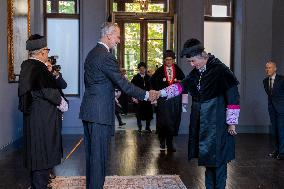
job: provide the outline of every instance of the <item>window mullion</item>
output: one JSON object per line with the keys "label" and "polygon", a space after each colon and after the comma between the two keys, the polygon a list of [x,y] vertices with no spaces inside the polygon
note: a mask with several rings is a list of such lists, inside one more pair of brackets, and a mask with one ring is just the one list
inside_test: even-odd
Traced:
{"label": "window mullion", "polygon": [[51,13],[58,13],[59,11],[59,4],[58,0],[51,0]]}

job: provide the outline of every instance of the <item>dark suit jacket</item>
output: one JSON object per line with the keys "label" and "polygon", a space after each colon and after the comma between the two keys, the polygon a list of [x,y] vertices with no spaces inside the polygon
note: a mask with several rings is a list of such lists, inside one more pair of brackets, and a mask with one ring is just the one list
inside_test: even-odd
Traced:
{"label": "dark suit jacket", "polygon": [[276,74],[276,75],[273,86],[272,92],[273,93],[269,94],[269,79],[267,76],[263,81],[264,88],[268,96],[268,107],[271,108],[273,107],[277,113],[279,113],[283,114],[284,112],[284,76]]}
{"label": "dark suit jacket", "polygon": [[127,94],[141,100],[144,100],[146,92],[140,88],[136,87],[125,79],[122,75],[119,69],[119,65],[115,57],[112,53],[108,52],[106,47],[98,43],[88,54],[84,64],[84,78],[85,90],[82,102],[81,104],[79,118],[86,121],[103,124],[110,125],[114,125],[115,121],[114,114],[115,108],[115,97],[114,86],[117,86],[123,91]]}

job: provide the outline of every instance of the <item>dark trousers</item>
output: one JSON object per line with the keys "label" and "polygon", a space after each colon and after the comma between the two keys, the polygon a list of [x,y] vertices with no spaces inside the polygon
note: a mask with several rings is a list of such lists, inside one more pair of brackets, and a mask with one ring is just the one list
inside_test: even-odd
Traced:
{"label": "dark trousers", "polygon": [[206,189],[225,189],[226,185],[227,173],[227,164],[225,163],[218,167],[206,167],[205,176],[205,181]]}
{"label": "dark trousers", "polygon": [[84,131],[84,137],[86,156],[86,188],[89,189],[103,189],[104,182],[106,174],[106,168],[109,149],[109,145],[112,128],[110,125],[105,125],[94,123],[83,121]]}
{"label": "dark trousers", "polygon": [[172,147],[173,149],[173,135],[168,135],[164,133],[160,132],[162,133],[158,133],[159,141],[160,141],[160,145],[164,146],[167,145],[167,148],[171,149]]}
{"label": "dark trousers", "polygon": [[[142,129],[142,120],[139,118],[137,118],[137,123],[139,131],[140,130]],[[146,129],[150,129],[150,126],[151,120],[146,120]]]}
{"label": "dark trousers", "polygon": [[115,111],[115,114],[119,123],[119,125],[122,125],[123,123],[119,112],[117,111]]}
{"label": "dark trousers", "polygon": [[31,172],[31,188],[34,189],[46,189],[48,184],[49,174],[49,169],[44,169],[42,170],[36,170]]}
{"label": "dark trousers", "polygon": [[269,113],[272,126],[272,133],[275,139],[275,144],[274,150],[282,156],[283,155],[284,157],[284,114],[281,114],[277,113],[273,107],[269,107]]}

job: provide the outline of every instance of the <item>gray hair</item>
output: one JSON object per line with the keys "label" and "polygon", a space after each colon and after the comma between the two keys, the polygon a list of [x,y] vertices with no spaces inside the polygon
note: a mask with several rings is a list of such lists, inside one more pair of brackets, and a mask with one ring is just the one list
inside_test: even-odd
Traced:
{"label": "gray hair", "polygon": [[266,64],[273,64],[276,68],[276,63],[274,61],[270,60],[266,62],[268,63]]}
{"label": "gray hair", "polygon": [[44,49],[36,49],[38,50],[29,51],[28,54],[29,57],[34,57],[35,56],[43,50]]}
{"label": "gray hair", "polygon": [[116,23],[106,22],[104,23],[103,23],[101,27],[101,31],[100,33],[101,37],[103,37],[109,34],[111,34],[115,31],[118,26]]}
{"label": "gray hair", "polygon": [[205,59],[209,58],[209,54],[205,51],[204,51],[200,54],[195,56],[198,58],[201,58]]}

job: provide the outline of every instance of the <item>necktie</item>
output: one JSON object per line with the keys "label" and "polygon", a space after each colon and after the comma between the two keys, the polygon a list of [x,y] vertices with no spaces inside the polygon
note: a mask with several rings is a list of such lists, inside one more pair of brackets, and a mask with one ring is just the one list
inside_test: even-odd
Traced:
{"label": "necktie", "polygon": [[171,82],[172,78],[172,70],[171,69],[167,69],[169,81],[170,80]]}
{"label": "necktie", "polygon": [[200,75],[199,78],[197,87],[198,91],[200,91],[201,85],[201,83],[202,75],[205,70],[206,69],[201,69],[203,70],[199,70]]}
{"label": "necktie", "polygon": [[269,81],[269,93],[272,94],[272,87],[273,89],[272,82],[272,78],[270,76]]}
{"label": "necktie", "polygon": [[141,75],[141,76],[143,80],[143,85],[145,88],[145,75]]}

